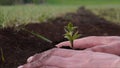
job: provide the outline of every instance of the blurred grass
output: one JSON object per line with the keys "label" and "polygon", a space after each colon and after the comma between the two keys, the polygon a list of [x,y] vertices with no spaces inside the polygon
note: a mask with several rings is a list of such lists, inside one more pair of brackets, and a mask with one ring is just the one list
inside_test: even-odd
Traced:
{"label": "blurred grass", "polygon": [[114,22],[118,24],[120,24],[120,8],[91,8],[91,9],[93,12],[94,13],[99,16],[106,19],[106,20]]}
{"label": "blurred grass", "polygon": [[65,14],[67,12],[73,12],[78,8],[75,6],[61,6],[47,5],[26,5],[22,6],[18,5],[19,6],[0,6],[0,21],[2,25],[2,26],[6,27],[4,26],[17,26],[21,24],[26,24],[32,22],[42,22],[49,18],[55,18],[56,16],[60,16]]}
{"label": "blurred grass", "polygon": [[106,3],[106,5],[110,4],[108,5],[113,4],[111,5],[115,4],[114,5],[118,4],[119,5],[120,4],[120,0],[46,0],[48,4],[61,5],[105,5]]}
{"label": "blurred grass", "polygon": [[87,9],[89,9],[93,11],[93,12],[101,17],[103,17],[108,20],[111,21],[115,22],[120,23],[120,4],[119,6],[120,0],[47,0],[47,3],[43,5],[36,5],[32,4],[24,5],[6,6],[0,6],[0,25],[4,26],[2,27],[13,26],[17,26],[23,24],[33,23],[37,23],[46,21],[46,19],[53,19],[57,16],[61,16],[68,12],[74,12],[78,9],[77,8],[83,5],[87,7]]}

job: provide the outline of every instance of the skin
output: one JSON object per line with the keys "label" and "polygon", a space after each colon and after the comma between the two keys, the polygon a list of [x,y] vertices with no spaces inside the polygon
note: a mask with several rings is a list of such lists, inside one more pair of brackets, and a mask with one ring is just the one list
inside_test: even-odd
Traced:
{"label": "skin", "polygon": [[[23,65],[18,67],[19,68],[120,68],[120,56],[117,55],[120,55],[120,49],[119,51],[120,45],[119,40],[120,42],[120,37],[118,36],[89,36],[91,37],[87,37],[75,40],[74,44],[74,48],[87,48],[84,50],[73,50],[58,48],[54,48],[45,52],[44,52],[40,54],[35,54],[35,55],[30,57],[29,59],[28,57],[27,63]],[[67,40],[66,42],[62,42],[55,46],[58,46],[56,47],[66,46],[70,46],[70,44]]]}
{"label": "skin", "polygon": [[[74,48],[78,48],[81,49],[86,48],[90,48],[95,46],[104,45],[114,42],[120,41],[120,37],[118,36],[88,36],[90,37],[79,38],[81,39],[76,39],[73,44],[74,44]],[[66,42],[62,42],[56,45],[58,47],[66,46],[70,46],[70,45],[69,41],[64,41]]]}

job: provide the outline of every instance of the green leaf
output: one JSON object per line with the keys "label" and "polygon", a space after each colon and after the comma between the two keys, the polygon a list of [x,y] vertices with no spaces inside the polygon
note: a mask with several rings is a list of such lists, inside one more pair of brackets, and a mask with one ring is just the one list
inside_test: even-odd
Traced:
{"label": "green leaf", "polygon": [[65,34],[64,37],[68,39],[69,41],[71,38],[71,36],[69,32]]}
{"label": "green leaf", "polygon": [[5,62],[5,58],[3,53],[3,49],[1,48],[0,47],[1,54],[1,58],[3,62]]}
{"label": "green leaf", "polygon": [[47,42],[52,43],[52,41],[39,34],[28,30],[24,28],[22,29],[40,38],[46,41]]}
{"label": "green leaf", "polygon": [[[79,32],[77,31],[76,33],[75,30],[77,27],[74,27],[72,23],[71,22],[66,26],[65,25],[64,29],[66,33],[64,34],[64,38],[68,39],[70,41],[71,45],[71,47],[73,47],[73,43],[75,39],[76,39],[81,35],[77,33]],[[74,34],[74,32],[75,32],[75,33]]]}
{"label": "green leaf", "polygon": [[78,30],[73,36],[73,39],[76,39],[80,37],[80,34],[78,34]]}
{"label": "green leaf", "polygon": [[52,43],[52,41],[39,34],[32,32],[31,31],[32,34],[46,41],[50,43]]}
{"label": "green leaf", "polygon": [[70,31],[74,31],[76,28],[76,26],[75,28],[71,22],[66,26],[65,25],[65,29],[70,32]]}

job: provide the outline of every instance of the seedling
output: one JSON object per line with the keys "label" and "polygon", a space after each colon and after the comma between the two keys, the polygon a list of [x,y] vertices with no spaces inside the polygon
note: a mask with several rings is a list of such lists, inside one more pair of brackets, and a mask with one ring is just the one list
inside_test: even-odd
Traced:
{"label": "seedling", "polygon": [[3,49],[1,48],[0,47],[1,55],[2,62],[5,62],[5,58],[3,53]]}
{"label": "seedling", "polygon": [[76,30],[77,27],[73,26],[74,25],[70,22],[67,26],[64,27],[64,29],[66,33],[64,34],[64,38],[68,39],[70,41],[71,47],[72,49],[74,45],[73,44],[75,39],[76,39],[81,35],[77,33],[79,32],[77,31]]}
{"label": "seedling", "polygon": [[24,28],[22,28],[23,30],[32,34],[37,37],[42,39],[47,42],[52,43],[52,41],[39,34],[32,31],[30,31]]}

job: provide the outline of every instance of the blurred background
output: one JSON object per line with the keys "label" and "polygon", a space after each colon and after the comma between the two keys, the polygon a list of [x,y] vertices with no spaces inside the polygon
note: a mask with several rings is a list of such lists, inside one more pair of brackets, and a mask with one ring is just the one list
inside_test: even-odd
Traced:
{"label": "blurred background", "polygon": [[0,4],[3,5],[11,5],[24,4],[56,4],[54,5],[62,4],[67,5],[65,4],[69,5],[67,4],[72,5],[81,5],[79,4],[83,5],[85,5],[89,4],[87,5],[92,4],[97,4],[95,5],[100,4],[119,4],[120,1],[118,0],[0,0]]}
{"label": "blurred background", "polygon": [[0,0],[0,24],[2,27],[13,26],[17,26],[23,24],[34,23],[38,23],[43,22],[50,18],[53,19],[56,17],[61,16],[62,16],[67,13],[71,12],[75,12],[80,6],[86,6],[84,7],[90,10],[97,15],[104,18],[108,20],[119,24],[120,22],[120,0]]}

